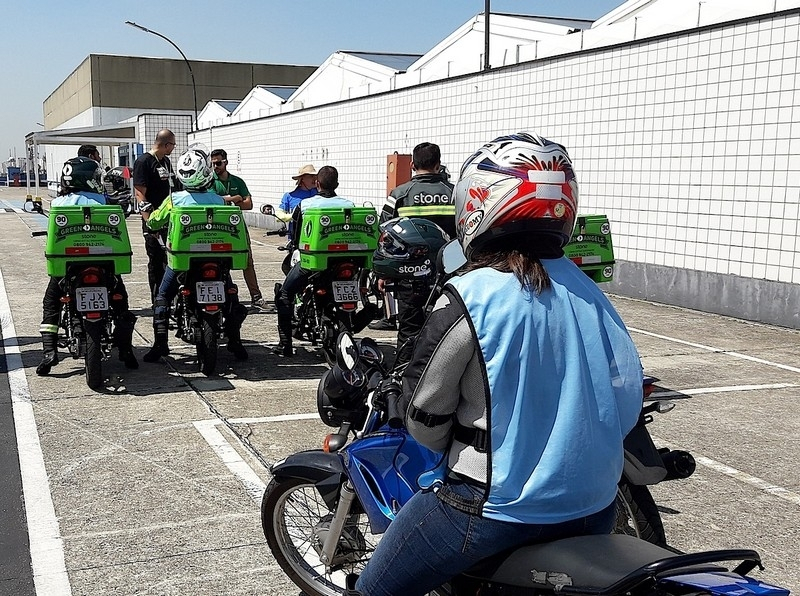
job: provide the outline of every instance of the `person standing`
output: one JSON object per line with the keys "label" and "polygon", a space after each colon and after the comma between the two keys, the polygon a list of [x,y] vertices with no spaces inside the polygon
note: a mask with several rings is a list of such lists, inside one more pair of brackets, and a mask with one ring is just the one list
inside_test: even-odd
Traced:
{"label": "person standing", "polygon": [[157,133],[153,146],[150,151],[137,158],[133,167],[133,182],[135,195],[142,219],[142,228],[145,241],[145,248],[148,258],[148,280],[152,300],[153,304],[166,266],[166,253],[165,249],[166,231],[150,231],[145,224],[151,213],[175,190],[180,190],[180,184],[176,179],[169,157],[176,145],[174,133],[168,129],[163,129]]}
{"label": "person standing", "polygon": [[[392,190],[381,211],[381,223],[400,217],[424,218],[436,224],[451,238],[455,237],[455,207],[452,200],[453,185],[449,182],[441,166],[441,153],[438,145],[428,142],[423,142],[414,147],[412,155],[412,167],[415,173],[412,179]],[[408,362],[413,347],[408,340],[418,334],[425,320],[424,304],[430,292],[429,283],[422,281],[411,281],[405,280],[396,282],[396,297],[399,303],[397,311],[397,343],[398,349],[395,365]],[[386,318],[369,325],[372,330],[391,330],[395,327],[390,318]],[[382,291],[384,285],[381,279],[378,285]]]}
{"label": "person standing", "polygon": [[[242,210],[252,210],[253,206],[251,194],[243,179],[230,173],[227,169],[228,162],[227,153],[224,149],[216,149],[211,151],[210,156],[214,174],[214,180],[211,190],[222,197],[226,204],[238,206]],[[263,310],[265,305],[256,275],[251,244],[248,230],[248,263],[246,268],[242,273],[251,298],[251,307]]]}
{"label": "person standing", "polygon": [[[312,164],[307,164],[298,169],[298,174],[292,177],[296,184],[295,189],[284,194],[279,207],[287,216],[291,217],[298,205],[305,199],[313,197],[319,193],[316,184],[317,176],[317,172],[315,168]],[[293,222],[289,222],[287,240],[292,242],[294,229]]]}

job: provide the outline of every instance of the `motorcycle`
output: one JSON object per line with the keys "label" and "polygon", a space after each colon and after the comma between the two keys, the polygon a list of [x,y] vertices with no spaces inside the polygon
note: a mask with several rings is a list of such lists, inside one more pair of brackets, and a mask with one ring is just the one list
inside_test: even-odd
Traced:
{"label": "motorcycle", "polygon": [[63,290],[62,307],[58,326],[65,332],[59,336],[59,347],[66,348],[74,359],[84,358],[86,384],[92,389],[99,389],[103,384],[102,361],[110,356],[115,336],[115,329],[119,323],[115,304],[123,301],[123,295],[115,291],[118,282],[116,276],[101,264],[81,263],[70,266],[60,285]]}
{"label": "motorcycle", "polygon": [[[416,491],[431,485],[436,467],[442,464],[439,456],[420,445],[404,430],[402,413],[397,410],[400,370],[388,371],[383,365],[383,354],[371,338],[354,339],[345,332],[337,338],[336,365],[322,377],[317,395],[319,416],[324,423],[339,429],[325,438],[322,450],[303,451],[272,465],[272,479],[262,499],[261,525],[274,556],[289,577],[310,595],[331,595],[341,593],[347,573],[357,573],[365,566],[380,537],[399,510]],[[653,421],[653,414],[671,410],[673,403],[656,401],[645,406],[655,387],[656,378],[647,377],[643,386],[643,407],[636,426],[625,440],[625,467],[617,489],[615,533],[627,535],[659,545],[666,545],[663,525],[647,485],[669,479],[686,478],[694,472],[694,461],[689,452],[656,448],[645,426]],[[458,243],[449,243],[439,254],[435,281],[426,309],[430,311],[448,276],[464,262]]]}
{"label": "motorcycle", "polygon": [[[364,269],[363,259],[343,253],[342,257],[329,257],[327,269],[312,272],[304,289],[298,296],[294,315],[293,334],[296,339],[307,340],[314,346],[320,346],[327,363],[332,366],[335,361],[335,340],[342,331],[359,332],[374,318],[379,309],[369,301],[367,289],[360,283]],[[277,250],[289,252],[281,268],[285,275],[299,259],[299,252],[295,243],[290,243],[285,246],[279,246]],[[278,229],[266,232],[267,236],[274,235],[285,236],[287,232],[284,222],[280,222]],[[275,296],[280,292],[281,284],[275,284]]]}
{"label": "motorcycle", "polygon": [[200,371],[207,376],[213,375],[216,369],[218,345],[225,333],[226,323],[230,317],[242,314],[233,312],[234,308],[244,308],[232,299],[239,289],[230,281],[229,263],[223,259],[209,259],[192,259],[189,270],[177,274],[179,288],[175,298],[173,310],[176,326],[176,336],[185,342],[195,346]]}

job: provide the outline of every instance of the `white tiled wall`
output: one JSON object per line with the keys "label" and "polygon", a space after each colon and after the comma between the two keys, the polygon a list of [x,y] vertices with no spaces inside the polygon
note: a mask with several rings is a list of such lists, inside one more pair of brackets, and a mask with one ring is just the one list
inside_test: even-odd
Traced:
{"label": "white tiled wall", "polygon": [[291,176],[302,163],[331,164],[340,169],[340,194],[361,202],[382,203],[386,187],[385,156],[393,152],[408,153],[422,140],[440,144],[444,161],[455,176],[462,161],[481,144],[500,134],[529,129],[565,144],[572,155],[581,186],[581,213],[607,213],[612,222],[618,260],[800,284],[800,247],[797,242],[800,195],[800,78],[798,74],[800,11],[796,11],[532,62],[489,72],[198,132],[195,139],[228,150],[232,170],[246,180],[256,203],[275,202],[292,186]]}

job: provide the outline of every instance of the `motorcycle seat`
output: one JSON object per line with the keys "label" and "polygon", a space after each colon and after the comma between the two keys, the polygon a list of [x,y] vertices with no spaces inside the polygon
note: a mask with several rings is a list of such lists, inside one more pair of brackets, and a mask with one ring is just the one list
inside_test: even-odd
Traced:
{"label": "motorcycle seat", "polygon": [[[612,534],[574,537],[546,543],[521,547],[509,553],[483,561],[463,574],[468,577],[488,582],[520,587],[556,589],[561,586],[577,589],[601,593],[626,578],[631,579],[646,566],[656,561],[676,557],[675,552],[628,535]],[[718,571],[724,569],[718,566],[685,566],[680,572]]]}

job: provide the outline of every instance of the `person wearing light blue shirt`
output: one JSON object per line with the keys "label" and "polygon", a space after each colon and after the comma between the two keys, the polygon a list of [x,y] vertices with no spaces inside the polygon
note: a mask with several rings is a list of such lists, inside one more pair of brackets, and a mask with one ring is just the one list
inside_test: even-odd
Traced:
{"label": "person wearing light blue shirt", "polygon": [[[302,268],[298,261],[287,274],[285,280],[276,294],[276,305],[278,321],[279,343],[272,351],[276,355],[284,357],[290,357],[294,354],[292,344],[292,323],[294,304],[297,296],[308,283],[310,272]],[[302,229],[302,213],[309,208],[315,207],[338,208],[351,208],[355,206],[353,202],[337,196],[335,191],[338,186],[338,171],[333,166],[323,166],[317,174],[316,181],[318,196],[305,199],[297,205],[293,214],[294,230]]]}

